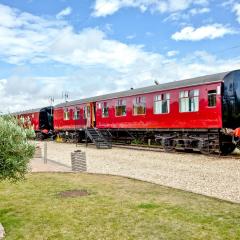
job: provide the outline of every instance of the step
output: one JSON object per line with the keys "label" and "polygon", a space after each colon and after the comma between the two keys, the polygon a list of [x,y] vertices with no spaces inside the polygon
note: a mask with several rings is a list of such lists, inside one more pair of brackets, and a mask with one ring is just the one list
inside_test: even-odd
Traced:
{"label": "step", "polygon": [[97,129],[88,128],[87,130],[86,128],[86,133],[87,135],[96,146],[98,148],[112,148],[112,146],[105,138],[101,133],[97,131]]}

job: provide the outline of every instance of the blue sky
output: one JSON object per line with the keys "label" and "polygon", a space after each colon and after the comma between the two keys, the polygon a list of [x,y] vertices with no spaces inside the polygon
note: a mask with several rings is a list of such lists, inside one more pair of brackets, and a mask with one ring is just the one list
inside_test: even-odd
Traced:
{"label": "blue sky", "polygon": [[62,92],[68,92],[70,100],[134,88],[151,85],[157,80],[161,83],[240,68],[240,44],[239,40],[240,24],[240,1],[232,0],[217,1],[213,0],[86,0],[79,1],[72,0],[1,0],[0,5],[0,93],[1,100],[0,107],[2,112],[21,110],[49,105],[49,96],[54,96],[56,104],[62,101]]}

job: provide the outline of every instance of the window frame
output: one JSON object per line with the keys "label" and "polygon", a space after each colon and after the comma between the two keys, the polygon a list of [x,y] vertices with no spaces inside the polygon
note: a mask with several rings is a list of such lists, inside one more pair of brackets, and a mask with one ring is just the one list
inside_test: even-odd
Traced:
{"label": "window frame", "polygon": [[[75,107],[73,114],[73,120],[80,120],[80,111],[81,110],[80,107]],[[78,116],[77,114],[78,118],[75,118],[75,113],[78,112],[79,113]]]}
{"label": "window frame", "polygon": [[[153,114],[156,115],[169,114],[170,112],[170,105],[171,101],[170,103],[171,94],[169,92],[167,93],[160,93],[154,96],[153,103]],[[164,112],[159,113],[156,113],[155,103],[160,103],[162,104],[161,107],[162,110],[163,104],[164,100],[165,101],[167,101],[167,110],[169,111],[162,113]],[[156,100],[156,97],[160,97],[160,100]],[[164,99],[163,96],[166,96]]]}
{"label": "window frame", "polygon": [[[101,102],[101,114],[102,118],[108,118],[109,116],[109,105],[107,101],[103,102]],[[105,113],[104,109],[107,109],[107,116],[103,114]],[[103,105],[106,104],[106,106]]]}
{"label": "window frame", "polygon": [[[146,96],[144,95],[140,96],[135,96],[133,101],[132,110],[132,115],[135,116],[141,116],[146,115],[147,109],[146,105]],[[144,108],[145,109],[145,113],[141,114],[134,114],[134,104],[143,104],[145,105]],[[145,100],[144,102],[141,102],[142,98],[143,99]],[[135,100],[139,99],[141,100],[139,101],[139,102]]]}
{"label": "window frame", "polygon": [[[179,106],[179,113],[190,113],[199,112],[200,108],[199,100],[200,94],[200,90],[198,89],[191,89],[187,90],[183,90],[179,92],[179,102],[178,100]],[[191,110],[191,104],[194,103],[194,99],[197,98],[197,104],[194,108],[197,106],[197,110],[194,109],[194,110],[195,111]],[[182,109],[183,103],[182,105],[182,100],[187,100],[184,104],[184,108],[188,107],[187,111],[182,111]],[[195,95],[195,92],[197,92],[197,95]],[[191,94],[192,93],[194,94]],[[181,96],[182,95],[184,96]]]}
{"label": "window frame", "polygon": [[83,107],[83,119],[85,119],[85,120],[90,118],[91,116],[91,111],[90,113],[91,109],[90,111],[90,106],[86,105],[84,106]]}
{"label": "window frame", "polygon": [[[70,120],[70,109],[68,108],[64,108],[63,116],[63,120],[66,121]],[[64,117],[67,116],[64,114],[68,113],[68,118]]]}
{"label": "window frame", "polygon": [[[114,107],[115,111],[115,117],[126,117],[127,115],[127,100],[125,99],[117,99],[115,102],[115,109]],[[122,107],[125,106],[125,115],[117,115],[116,107],[117,108],[118,107]],[[125,105],[123,105],[123,102],[125,102]],[[120,102],[121,100],[121,104],[119,104]]]}
{"label": "window frame", "polygon": [[[217,89],[208,89],[207,92],[207,107],[210,108],[216,108],[217,106],[217,98],[218,92],[217,94]],[[215,105],[213,106],[209,106],[209,96],[215,96]],[[208,93],[211,91],[215,91],[215,93],[211,94]]]}

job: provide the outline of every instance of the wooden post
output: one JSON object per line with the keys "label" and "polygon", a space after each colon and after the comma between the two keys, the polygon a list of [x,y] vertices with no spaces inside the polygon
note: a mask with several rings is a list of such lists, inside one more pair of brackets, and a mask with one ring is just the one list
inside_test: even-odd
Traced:
{"label": "wooden post", "polygon": [[151,139],[148,139],[148,146],[151,146]]}

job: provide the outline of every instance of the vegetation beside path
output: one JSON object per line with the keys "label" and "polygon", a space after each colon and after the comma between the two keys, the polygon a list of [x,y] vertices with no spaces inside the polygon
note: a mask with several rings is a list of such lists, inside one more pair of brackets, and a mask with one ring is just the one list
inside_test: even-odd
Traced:
{"label": "vegetation beside path", "polygon": [[[186,192],[126,178],[100,175],[86,174],[43,173],[41,174],[28,174],[26,180],[18,183],[10,183],[5,181],[0,183],[0,222],[4,225],[6,233],[6,240],[24,239],[73,240],[79,239],[90,240],[112,239],[117,240],[138,239],[142,240],[159,239],[175,240],[180,239],[232,239],[240,239],[240,205],[226,202]],[[80,196],[74,196],[77,191],[62,193],[70,190],[80,190]]]}
{"label": "vegetation beside path", "polygon": [[36,136],[31,126],[26,126],[21,123],[21,120],[19,120],[10,115],[0,116],[0,181],[7,179],[15,181],[22,179],[28,171],[28,164],[30,160],[33,156],[35,151],[35,146],[29,143],[28,140]]}

